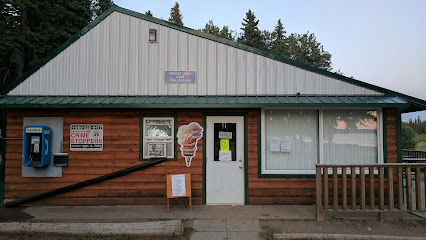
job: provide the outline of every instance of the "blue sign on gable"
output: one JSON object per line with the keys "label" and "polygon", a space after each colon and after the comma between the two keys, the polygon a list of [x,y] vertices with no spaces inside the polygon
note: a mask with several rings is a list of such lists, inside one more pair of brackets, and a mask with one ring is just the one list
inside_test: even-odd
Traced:
{"label": "blue sign on gable", "polygon": [[165,82],[166,84],[171,83],[196,83],[196,72],[194,71],[165,71]]}

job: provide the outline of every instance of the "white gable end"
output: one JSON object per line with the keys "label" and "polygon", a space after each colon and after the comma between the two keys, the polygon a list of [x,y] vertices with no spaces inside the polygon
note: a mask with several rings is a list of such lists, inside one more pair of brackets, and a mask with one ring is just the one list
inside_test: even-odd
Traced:
{"label": "white gable end", "polygon": [[[262,56],[210,40],[118,12],[111,14],[12,90],[8,95],[67,95],[76,96],[101,95],[271,95],[294,94],[298,93],[320,95],[381,95],[381,93],[312,72]],[[196,71],[196,84],[165,84],[164,71]],[[148,32],[151,27],[157,29],[158,37],[158,43],[148,43]]]}

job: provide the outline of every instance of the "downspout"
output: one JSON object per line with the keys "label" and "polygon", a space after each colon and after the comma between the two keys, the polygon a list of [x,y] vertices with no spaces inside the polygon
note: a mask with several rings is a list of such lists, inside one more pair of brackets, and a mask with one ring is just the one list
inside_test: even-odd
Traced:
{"label": "downspout", "polygon": [[166,161],[166,157],[158,160],[141,164],[112,173],[95,178],[74,184],[54,190],[35,195],[10,202],[6,203],[4,207],[15,207],[21,204],[39,200],[46,198],[63,193],[69,192],[73,190],[77,189],[94,184],[107,180],[125,175],[139,170],[153,166]]}

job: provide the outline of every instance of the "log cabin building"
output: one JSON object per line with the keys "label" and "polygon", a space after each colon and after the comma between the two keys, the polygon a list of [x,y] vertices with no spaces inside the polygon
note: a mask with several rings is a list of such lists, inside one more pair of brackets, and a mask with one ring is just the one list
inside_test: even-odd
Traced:
{"label": "log cabin building", "polygon": [[[166,174],[191,172],[193,204],[315,204],[315,163],[357,164],[401,162],[401,113],[426,109],[425,101],[293,61],[289,59],[122,8],[113,6],[3,91],[0,101],[2,112],[2,153],[0,195],[2,204],[104,175],[161,157],[168,159],[164,163],[117,178],[31,203],[39,205],[91,205],[166,204]],[[50,132],[50,143],[36,137],[30,131],[39,131],[37,126],[45,126]],[[37,150],[50,156],[50,161],[41,167],[29,164],[36,159]],[[52,161],[59,153],[65,153],[65,164]]]}

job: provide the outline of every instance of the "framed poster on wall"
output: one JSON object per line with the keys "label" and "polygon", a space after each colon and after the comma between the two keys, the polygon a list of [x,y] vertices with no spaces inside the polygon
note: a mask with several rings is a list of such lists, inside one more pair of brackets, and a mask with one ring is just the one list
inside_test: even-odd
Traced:
{"label": "framed poster on wall", "polygon": [[153,158],[166,157],[166,147],[167,143],[148,143],[148,157]]}
{"label": "framed poster on wall", "polygon": [[70,124],[70,151],[103,151],[103,124]]}

